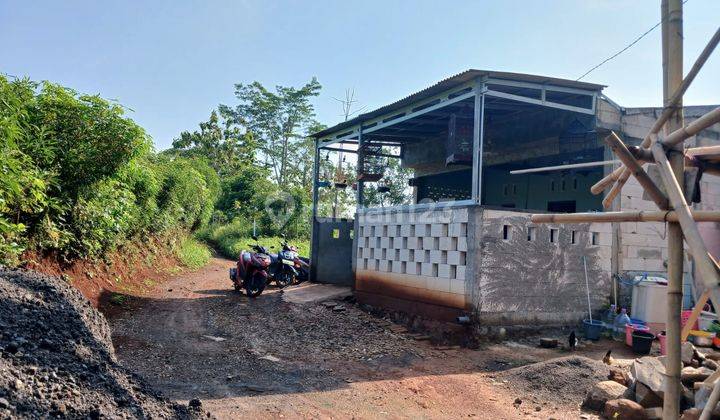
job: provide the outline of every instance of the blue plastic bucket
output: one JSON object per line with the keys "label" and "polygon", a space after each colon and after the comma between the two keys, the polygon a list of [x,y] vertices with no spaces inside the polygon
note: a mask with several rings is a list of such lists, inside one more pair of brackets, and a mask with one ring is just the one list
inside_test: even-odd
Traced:
{"label": "blue plastic bucket", "polygon": [[601,332],[603,327],[603,322],[599,320],[590,320],[586,319],[583,320],[584,330],[584,334],[586,339],[596,341],[600,339]]}

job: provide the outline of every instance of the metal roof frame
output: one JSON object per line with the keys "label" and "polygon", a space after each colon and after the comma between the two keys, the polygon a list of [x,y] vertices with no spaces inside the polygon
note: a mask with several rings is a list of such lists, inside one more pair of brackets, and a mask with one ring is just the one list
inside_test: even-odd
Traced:
{"label": "metal roof frame", "polygon": [[[311,135],[319,140],[320,148],[334,144],[346,142],[354,143],[361,131],[368,134],[475,96],[478,92],[478,81],[494,84],[537,89],[542,92],[541,99],[537,99],[484,89],[482,93],[507,99],[583,113],[594,114],[597,96],[605,85],[601,85],[527,74],[488,71],[483,70],[467,70],[393,103]],[[545,96],[546,91],[582,94],[593,96],[592,109],[583,108],[546,101]]]}

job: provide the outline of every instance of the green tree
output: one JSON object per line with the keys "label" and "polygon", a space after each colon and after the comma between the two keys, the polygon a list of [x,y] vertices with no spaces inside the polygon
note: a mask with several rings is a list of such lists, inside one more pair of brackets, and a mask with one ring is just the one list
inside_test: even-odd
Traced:
{"label": "green tree", "polygon": [[240,103],[233,108],[222,104],[219,108],[223,114],[233,117],[235,123],[244,125],[256,137],[264,162],[271,168],[273,179],[277,185],[282,186],[291,174],[297,175],[300,170],[298,162],[302,163],[299,152],[307,149],[307,144],[301,145],[296,144],[307,138],[308,128],[316,126],[314,108],[310,99],[319,95],[321,86],[315,77],[311,81],[299,88],[292,87],[276,86],[274,93],[257,81],[250,84],[235,84],[235,94]]}
{"label": "green tree", "polygon": [[221,176],[231,175],[241,168],[255,163],[257,145],[252,135],[232,119],[227,117],[224,113],[213,110],[208,120],[199,124],[200,129],[192,132],[185,131],[181,133],[179,137],[173,140],[172,147],[167,153],[191,157],[200,157],[207,160],[211,167]]}

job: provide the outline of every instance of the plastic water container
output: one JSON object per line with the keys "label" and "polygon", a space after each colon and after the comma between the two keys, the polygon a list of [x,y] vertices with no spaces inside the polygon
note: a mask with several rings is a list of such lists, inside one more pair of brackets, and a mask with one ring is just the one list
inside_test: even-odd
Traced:
{"label": "plastic water container", "polygon": [[621,308],[621,314],[616,317],[614,325],[614,338],[618,341],[622,341],[626,332],[626,325],[630,323],[630,319],[625,308]]}
{"label": "plastic water container", "polygon": [[[650,276],[633,286],[632,299],[633,317],[645,321],[646,325],[650,327],[651,331],[658,332],[665,329],[665,324],[667,321],[667,284],[664,278]],[[640,281],[640,276],[635,279]]]}

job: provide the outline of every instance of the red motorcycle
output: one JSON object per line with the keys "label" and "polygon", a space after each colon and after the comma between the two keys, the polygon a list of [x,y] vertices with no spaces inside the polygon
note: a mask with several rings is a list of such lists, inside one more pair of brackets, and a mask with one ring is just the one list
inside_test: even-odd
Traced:
{"label": "red motorcycle", "polygon": [[231,268],[229,273],[235,290],[239,292],[244,288],[248,297],[257,297],[262,293],[268,282],[268,269],[272,261],[270,254],[267,249],[257,243],[258,237],[252,236],[256,243],[255,245],[249,244],[253,252],[242,250],[237,263],[237,268]]}

